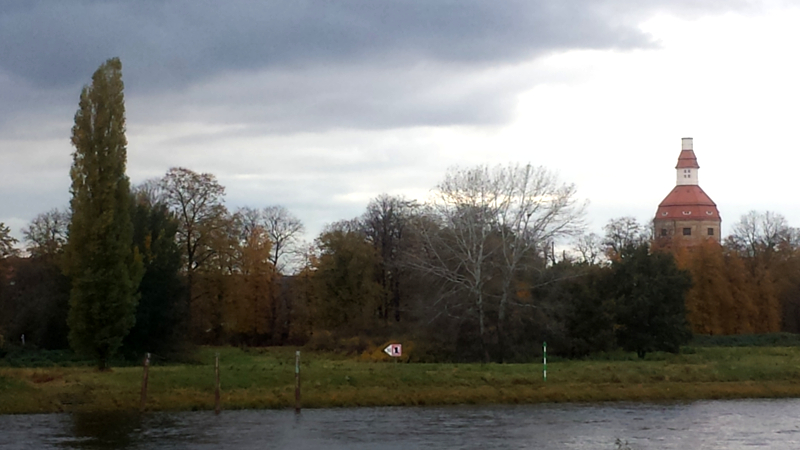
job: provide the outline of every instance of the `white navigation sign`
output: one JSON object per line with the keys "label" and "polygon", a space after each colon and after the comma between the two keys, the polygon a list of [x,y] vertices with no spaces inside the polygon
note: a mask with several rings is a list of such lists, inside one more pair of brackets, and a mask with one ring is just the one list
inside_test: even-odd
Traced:
{"label": "white navigation sign", "polygon": [[389,344],[384,350],[384,352],[390,356],[394,357],[398,357],[402,356],[402,345],[400,344]]}

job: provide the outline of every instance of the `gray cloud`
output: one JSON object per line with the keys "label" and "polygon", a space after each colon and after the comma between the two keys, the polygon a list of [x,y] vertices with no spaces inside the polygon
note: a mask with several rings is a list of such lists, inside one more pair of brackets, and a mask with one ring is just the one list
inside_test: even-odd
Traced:
{"label": "gray cloud", "polygon": [[129,71],[147,87],[192,81],[227,71],[261,69],[267,67],[310,67],[345,61],[407,61],[431,60],[467,63],[492,63],[525,59],[542,52],[571,48],[637,47],[650,42],[633,24],[614,24],[594,0],[568,1],[509,1],[500,3],[477,0],[374,2],[353,1],[319,2],[296,0],[281,2],[228,1],[224,2],[170,1],[44,1],[17,2],[0,15],[0,38],[5,44],[0,52],[3,69],[43,87],[79,84],[103,59],[116,54],[128,62]]}
{"label": "gray cloud", "polygon": [[[188,91],[138,97],[128,102],[130,120],[145,123],[161,123],[179,118],[187,122],[242,125],[216,135],[217,139],[241,136],[318,131],[340,128],[385,129],[417,126],[488,125],[504,123],[513,115],[516,94],[533,83],[537,77],[523,69],[508,70],[492,69],[463,71],[460,67],[429,63],[414,67],[356,66],[327,66],[324,71],[290,71],[278,70],[238,74],[196,85]],[[210,137],[202,134],[180,139],[206,140]]]}
{"label": "gray cloud", "polygon": [[637,28],[642,15],[667,7],[686,14],[701,14],[710,9],[739,8],[747,2],[729,2],[717,7],[697,7],[693,1],[556,0],[487,2],[483,0],[323,1],[300,0],[257,2],[238,0],[215,2],[188,0],[163,0],[115,1],[7,0],[0,15],[0,92],[8,97],[0,109],[0,128],[9,128],[9,118],[31,110],[72,115],[79,90],[97,66],[108,57],[120,56],[123,62],[128,99],[143,98],[150,102],[147,115],[154,120],[196,118],[199,110],[214,122],[246,117],[259,124],[258,132],[287,132],[335,127],[364,128],[390,128],[420,125],[493,124],[506,122],[517,93],[532,83],[502,75],[492,82],[486,74],[499,67],[514,67],[540,55],[571,49],[642,48],[655,43]]}
{"label": "gray cloud", "polygon": [[[107,57],[118,56],[123,60],[130,142],[129,170],[134,181],[163,174],[171,164],[217,173],[232,189],[257,195],[259,184],[239,182],[233,176],[248,169],[227,161],[236,157],[236,148],[223,147],[218,154],[196,154],[196,149],[217,141],[222,146],[248,137],[324,133],[310,145],[316,152],[293,147],[274,151],[265,157],[281,160],[290,179],[278,179],[268,193],[271,203],[291,203],[332,221],[345,217],[330,212],[343,206],[318,198],[320,192],[343,195],[361,190],[352,182],[358,172],[376,170],[370,182],[377,187],[390,171],[403,172],[403,163],[390,155],[413,150],[400,148],[375,149],[374,143],[364,141],[354,161],[341,158],[348,144],[324,148],[329,134],[347,130],[394,130],[403,128],[503,124],[512,118],[518,94],[543,80],[541,73],[527,66],[539,56],[575,49],[628,49],[653,47],[658,44],[638,28],[642,19],[661,9],[691,16],[749,7],[749,2],[698,2],[690,0],[515,0],[492,2],[483,0],[327,1],[293,0],[271,2],[176,0],[0,0],[0,188],[0,218],[28,218],[68,201],[69,133],[81,86],[89,82],[91,74]],[[152,147],[138,144],[136,131],[160,127],[170,129],[163,141],[151,138]],[[218,125],[223,129],[182,134],[175,132],[183,124]],[[245,195],[231,196],[234,203],[246,202]],[[415,161],[414,170],[421,170],[422,152]],[[303,173],[317,182],[302,185]]]}

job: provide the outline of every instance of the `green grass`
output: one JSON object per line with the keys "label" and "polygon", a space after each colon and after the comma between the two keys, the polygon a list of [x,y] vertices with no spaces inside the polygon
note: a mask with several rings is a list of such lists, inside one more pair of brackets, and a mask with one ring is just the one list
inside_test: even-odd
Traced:
{"label": "green grass", "polygon": [[[370,362],[328,353],[302,352],[302,407],[519,403],[579,401],[650,400],[763,397],[800,397],[800,347],[694,347],[679,355],[655,353],[640,361],[633,354],[616,353],[589,360],[564,360],[548,363],[548,380],[543,382],[541,364],[446,364]],[[285,408],[294,406],[294,348],[254,348],[246,349],[226,348],[200,348],[195,356],[196,364],[161,365],[156,360],[150,370],[147,410],[189,410],[213,408],[214,372],[214,354],[219,352],[223,408]],[[138,410],[142,373],[142,367],[116,367],[110,372],[99,372],[91,366],[75,367],[0,367],[0,413],[126,410]]]}

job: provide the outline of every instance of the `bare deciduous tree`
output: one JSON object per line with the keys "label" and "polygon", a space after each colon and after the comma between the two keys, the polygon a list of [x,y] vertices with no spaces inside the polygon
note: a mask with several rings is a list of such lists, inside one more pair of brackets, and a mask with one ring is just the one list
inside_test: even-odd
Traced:
{"label": "bare deciduous tree", "polygon": [[167,194],[164,188],[163,178],[151,178],[133,187],[132,192],[136,198],[145,201],[148,205],[166,204],[168,203]]}
{"label": "bare deciduous tree", "polygon": [[731,233],[726,240],[726,244],[744,255],[752,257],[775,251],[782,243],[791,241],[795,236],[783,215],[768,211],[762,213],[751,211],[747,214],[742,216],[739,222],[734,225]]}
{"label": "bare deciduous tree", "polygon": [[[468,296],[477,317],[485,358],[489,359],[487,341],[487,303],[497,301],[492,305],[497,312],[496,328],[500,342],[501,360],[503,349],[503,327],[509,302],[516,297],[515,279],[526,266],[526,261],[543,250],[545,246],[557,239],[580,232],[583,225],[584,205],[576,200],[574,185],[561,183],[555,174],[542,167],[512,165],[492,168],[481,166],[470,169],[450,169],[426,208],[428,218],[420,228],[427,256],[418,262],[428,272],[447,282],[451,291],[460,291]],[[499,299],[493,296],[489,287],[490,282],[500,285]]]}
{"label": "bare deciduous tree", "polygon": [[[422,221],[419,228],[426,252],[420,266],[429,273],[442,280],[447,288],[444,298],[454,293],[460,293],[468,297],[466,304],[472,303],[477,319],[484,358],[488,361],[486,310],[489,261],[496,249],[491,243],[493,215],[492,208],[496,200],[496,189],[486,166],[466,171],[454,169],[446,174],[445,179],[434,192],[434,196],[425,208],[425,215],[428,220]],[[447,303],[443,303],[440,312],[449,313]],[[466,310],[474,310],[468,306]]]}
{"label": "bare deciduous tree", "polygon": [[597,233],[590,233],[578,236],[574,244],[574,249],[580,256],[578,262],[590,265],[594,265],[600,263],[603,252],[601,248],[602,244],[602,239]]}
{"label": "bare deciduous tree", "polygon": [[301,256],[301,239],[305,229],[303,223],[286,208],[280,205],[267,206],[262,211],[262,225],[272,243],[272,249],[270,258],[278,273],[284,273],[289,267],[294,265],[292,259]]}
{"label": "bare deciduous tree", "polygon": [[45,256],[52,256],[61,253],[68,237],[68,231],[70,220],[70,215],[68,211],[63,209],[52,209],[50,211],[37,215],[23,232],[24,237],[27,244],[27,248],[31,255],[40,257]]}
{"label": "bare deciduous tree", "polygon": [[628,216],[622,217],[610,220],[604,227],[605,236],[604,234],[603,245],[605,246],[607,255],[612,258],[616,255],[620,255],[626,247],[637,247],[649,240],[649,232],[646,226],[639,223],[634,217]]}
{"label": "bare deciduous tree", "polygon": [[401,280],[404,270],[402,262],[402,257],[404,253],[407,230],[417,207],[416,203],[403,198],[381,194],[370,202],[365,213],[361,219],[365,234],[380,256],[380,262],[377,271],[377,277],[383,288],[384,301],[380,313],[384,320],[388,320],[391,311],[395,321],[399,323],[401,315]]}

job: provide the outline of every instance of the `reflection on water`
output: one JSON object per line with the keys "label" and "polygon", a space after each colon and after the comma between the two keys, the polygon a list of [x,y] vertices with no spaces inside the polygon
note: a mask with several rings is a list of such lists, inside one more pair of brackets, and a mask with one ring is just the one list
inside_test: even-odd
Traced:
{"label": "reflection on water", "polygon": [[298,416],[292,411],[225,411],[218,417],[213,412],[76,414],[0,416],[0,449],[347,449],[533,449],[615,449],[616,438],[628,441],[632,449],[753,449],[800,449],[800,430],[795,422],[800,413],[800,400],[783,400],[708,401],[674,404],[635,404],[631,403],[422,408],[365,408],[305,410]]}
{"label": "reflection on water", "polygon": [[135,435],[141,429],[142,421],[142,415],[130,413],[111,414],[97,413],[71,414],[71,429],[66,435],[63,443],[65,447],[83,448],[87,449],[124,448],[131,446]]}

